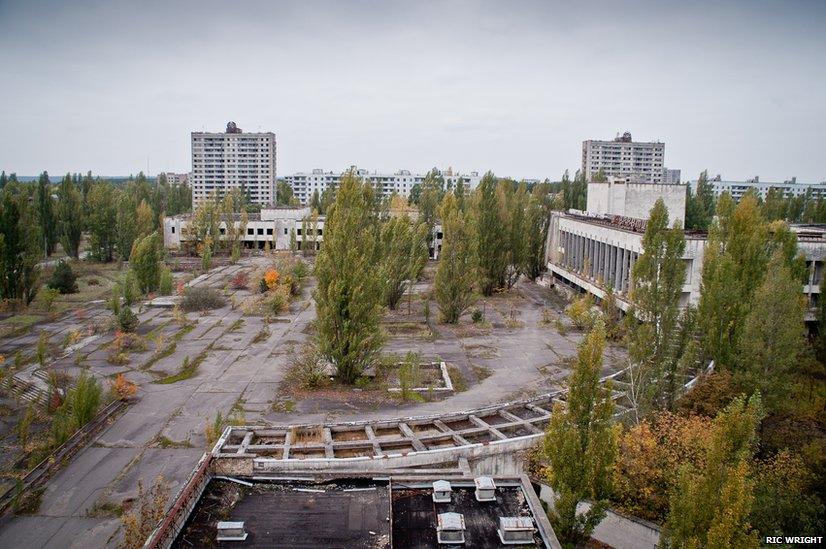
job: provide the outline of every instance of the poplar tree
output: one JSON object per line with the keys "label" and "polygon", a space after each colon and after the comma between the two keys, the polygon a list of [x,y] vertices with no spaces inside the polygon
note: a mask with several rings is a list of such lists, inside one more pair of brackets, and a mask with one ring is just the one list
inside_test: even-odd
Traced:
{"label": "poplar tree", "polygon": [[62,181],[59,189],[58,214],[62,245],[66,254],[74,258],[79,258],[79,251],[84,223],[82,195],[73,181],[71,174],[67,174]]}
{"label": "poplar tree", "polygon": [[57,242],[57,221],[54,212],[54,206],[50,181],[47,172],[43,172],[39,177],[36,195],[39,223],[40,223],[42,239],[42,247],[46,256],[50,256],[54,252]]}
{"label": "poplar tree", "polygon": [[675,380],[680,357],[675,352],[675,343],[680,331],[680,315],[679,302],[685,277],[685,266],[682,259],[685,248],[684,234],[677,219],[669,229],[668,212],[662,199],[658,199],[650,212],[642,242],[643,252],[633,266],[630,299],[633,307],[629,316],[630,330],[629,355],[631,360],[629,397],[632,402],[637,421],[651,408],[667,408],[674,401]]}
{"label": "poplar tree", "polygon": [[738,397],[714,419],[704,465],[701,469],[688,463],[682,467],[670,498],[670,509],[661,540],[661,546],[669,548],[723,547],[754,548],[759,546],[756,532],[748,522],[754,496],[749,464],[754,453],[757,440],[757,428],[763,416],[760,394],[755,394],[746,402],[742,397]]}
{"label": "poplar tree", "polygon": [[20,186],[13,177],[0,191],[0,299],[21,300],[27,305],[32,302],[39,288],[40,260],[42,256],[42,241],[39,225],[32,226],[31,221],[37,214],[30,205],[30,197],[28,192]]}
{"label": "poplar tree", "polygon": [[440,207],[443,235],[442,246],[434,282],[435,297],[438,304],[443,322],[451,324],[457,323],[462,314],[469,308],[473,300],[474,262],[470,247],[469,231],[465,219],[465,214],[459,209],[457,200],[453,194],[447,193],[444,198]]}
{"label": "poplar tree", "polygon": [[159,237],[157,232],[153,232],[139,240],[134,246],[129,260],[131,269],[134,273],[142,293],[149,293],[157,290],[160,283],[161,267],[160,242]]}
{"label": "poplar tree", "polygon": [[782,252],[778,249],[773,256],[761,285],[756,291],[746,316],[740,341],[735,378],[747,394],[759,389],[768,408],[772,409],[782,400],[792,384],[791,375],[798,364],[806,344],[805,338],[806,332],[804,321],[805,310],[804,299],[800,292],[800,282],[794,278],[784,260]]}
{"label": "poplar tree", "polygon": [[136,211],[136,238],[142,238],[153,232],[155,227],[155,216],[151,207],[147,201],[144,198],[140,203]]}
{"label": "poplar tree", "polygon": [[526,233],[526,221],[525,217],[527,204],[527,188],[524,182],[520,184],[514,192],[514,183],[510,181],[500,181],[497,191],[501,209],[502,223],[506,233],[505,261],[506,265],[505,284],[508,289],[512,288],[522,274],[525,266],[525,260],[528,252],[527,248],[528,240]]}
{"label": "poplar tree", "polygon": [[[601,321],[597,321],[593,329],[580,344],[574,369],[568,380],[569,389],[565,405],[556,403],[543,441],[542,455],[548,461],[547,476],[556,497],[553,508],[549,514],[554,529],[561,542],[575,544],[588,540],[594,527],[604,518],[611,481],[613,466],[617,452],[617,432],[611,422],[614,408],[610,384],[603,386],[599,382],[605,344],[605,331]],[[591,508],[586,514],[576,514],[577,503],[585,499],[593,500]]]}
{"label": "poplar tree", "polygon": [[107,262],[113,260],[117,239],[117,206],[113,187],[107,183],[98,183],[93,185],[88,194],[89,213],[87,221],[90,239],[90,253],[96,260]]}
{"label": "poplar tree", "polygon": [[415,226],[406,215],[392,218],[384,223],[381,229],[382,265],[382,275],[385,281],[384,304],[392,310],[396,308],[404,293],[405,289],[413,284],[420,274],[428,258],[427,241],[426,237],[427,227],[423,222]]}
{"label": "poplar tree", "polygon": [[500,200],[497,190],[496,177],[489,171],[481,180],[474,195],[473,208],[474,251],[477,261],[478,285],[482,294],[486,296],[492,295],[494,291],[504,286],[507,266],[507,250],[508,236],[503,228]]}
{"label": "poplar tree", "polygon": [[316,343],[321,354],[336,366],[339,379],[347,383],[354,383],[365,368],[375,360],[383,343],[383,335],[378,326],[384,287],[380,269],[377,264],[380,257],[376,220],[372,211],[374,191],[351,171],[344,175],[336,195],[336,200],[330,209],[325,224],[324,244],[316,260],[315,271],[318,283],[314,294],[317,312],[317,328]]}
{"label": "poplar tree", "polygon": [[547,199],[547,189],[542,185],[536,185],[528,197],[525,219],[525,231],[526,245],[523,270],[526,276],[533,282],[546,269],[545,248],[549,225],[549,205]]}
{"label": "poplar tree", "polygon": [[129,193],[121,190],[114,199],[116,203],[116,222],[114,234],[115,245],[119,259],[122,261],[128,260],[131,253],[133,244],[136,238],[136,204],[133,197]]}

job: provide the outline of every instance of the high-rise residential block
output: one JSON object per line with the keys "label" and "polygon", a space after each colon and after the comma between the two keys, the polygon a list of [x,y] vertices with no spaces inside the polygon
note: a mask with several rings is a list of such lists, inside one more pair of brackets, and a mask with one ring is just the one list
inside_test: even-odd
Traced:
{"label": "high-rise residential block", "polygon": [[664,183],[664,160],[665,144],[661,142],[634,142],[630,133],[626,131],[623,135],[609,141],[597,140],[587,140],[582,143],[582,169],[587,181],[591,181],[596,174],[601,171],[607,176],[613,176],[631,182],[656,183]]}
{"label": "high-rise residential block", "polygon": [[276,140],[273,132],[244,133],[234,122],[228,122],[225,133],[191,132],[192,170],[189,183],[192,187],[194,206],[214,194],[220,196],[235,188],[240,189],[247,194],[252,202],[267,206],[275,202],[276,164]]}

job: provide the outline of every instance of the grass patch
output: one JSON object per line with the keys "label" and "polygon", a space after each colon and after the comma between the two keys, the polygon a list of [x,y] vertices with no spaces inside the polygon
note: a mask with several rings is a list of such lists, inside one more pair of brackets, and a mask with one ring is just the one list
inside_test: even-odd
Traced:
{"label": "grass patch", "polygon": [[228,331],[231,332],[237,331],[241,329],[243,327],[244,323],[244,319],[239,318],[231,325]]}
{"label": "grass patch", "polygon": [[109,501],[104,501],[102,502],[98,502],[87,511],[86,516],[92,518],[110,518],[121,517],[124,512],[123,503],[116,503]]}
{"label": "grass patch", "polygon": [[18,497],[14,507],[16,514],[21,514],[28,515],[37,513],[42,502],[42,497],[45,491],[46,487],[42,486],[18,495]]}
{"label": "grass patch", "polygon": [[295,412],[296,408],[296,403],[291,398],[286,400],[276,401],[272,404],[271,408],[273,412],[288,413]]}
{"label": "grass patch", "polygon": [[185,359],[180,371],[176,374],[164,377],[153,382],[156,384],[170,384],[189,379],[195,376],[200,365],[206,357],[208,353],[212,348],[212,344],[201,352],[193,361],[189,361],[187,356]]}
{"label": "grass patch", "polygon": [[488,367],[476,364],[470,364],[471,368],[476,376],[478,383],[489,377],[493,373]]}
{"label": "grass patch", "polygon": [[267,327],[265,325],[251,341],[252,344],[260,343],[266,340],[271,334]]}
{"label": "grass patch", "polygon": [[452,365],[448,365],[448,372],[455,392],[461,392],[466,391],[468,387],[467,382],[460,369],[456,366],[451,364]]}
{"label": "grass patch", "polygon": [[192,443],[187,439],[183,441],[176,441],[162,435],[158,435],[160,436],[156,437],[155,444],[157,447],[166,449],[171,448],[190,448],[194,447]]}

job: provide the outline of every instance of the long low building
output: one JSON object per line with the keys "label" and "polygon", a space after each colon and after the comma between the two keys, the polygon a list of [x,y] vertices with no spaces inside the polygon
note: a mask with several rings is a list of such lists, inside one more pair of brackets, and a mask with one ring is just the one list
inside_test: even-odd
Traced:
{"label": "long low building", "polygon": [[[814,199],[826,198],[826,181],[818,183],[808,183],[798,182],[795,177],[783,182],[774,182],[762,181],[757,177],[743,181],[723,180],[720,175],[708,180],[715,195],[719,196],[725,192],[729,193],[736,202],[747,192],[753,189],[761,198],[765,200],[770,189],[780,189],[786,197],[793,197],[811,195]],[[698,180],[691,180],[689,184],[693,192],[697,190]]]}
{"label": "long low building", "polygon": [[[337,188],[342,178],[347,172],[326,172],[321,169],[315,169],[310,172],[300,172],[284,177],[285,181],[292,189],[295,196],[302,204],[308,204],[314,192],[320,194],[330,188]],[[356,174],[365,181],[371,182],[379,193],[386,197],[395,194],[407,197],[415,185],[423,183],[426,174],[414,174],[407,170],[400,170],[394,173],[379,173],[353,167]],[[446,188],[452,188],[460,182],[469,190],[474,190],[481,180],[478,172],[472,172],[468,175],[456,173],[449,169],[441,172]]]}
{"label": "long low building", "polygon": [[[595,211],[584,212],[572,210],[551,213],[546,252],[548,270],[554,280],[591,294],[601,300],[611,288],[615,293],[618,305],[624,311],[631,305],[628,300],[633,266],[643,251],[642,241],[647,220],[620,215],[608,209],[595,209],[589,195],[588,203]],[[826,258],[826,225],[794,225],[790,228],[797,233],[799,250],[805,255],[808,268],[808,279],[801,289],[806,294],[810,308],[806,320],[814,320],[812,308],[817,305],[820,293],[819,283]],[[686,248],[683,257],[686,267],[686,277],[680,300],[681,305],[697,305],[699,301],[704,250],[707,243],[707,234],[699,231],[685,231]],[[647,188],[651,194],[649,202],[653,202],[666,186],[651,185]],[[666,201],[673,218],[680,205],[679,200]],[[678,198],[679,192],[668,192],[665,197]],[[637,192],[643,192],[643,188],[637,188]]]}
{"label": "long low building", "polygon": [[[305,219],[309,221],[311,213],[308,207],[301,208],[266,208],[261,210],[260,214],[249,214],[249,219],[240,239],[246,249],[265,249],[268,242],[271,250],[290,250],[294,232],[297,248],[302,250],[305,241],[312,242],[317,250],[323,240],[324,216],[319,216],[315,224],[315,234],[312,234],[312,224],[307,225],[311,234],[304,234]],[[197,237],[192,230],[192,214],[164,218],[163,226],[164,246],[169,249],[178,249],[197,244]],[[219,226],[220,238],[225,239],[227,226],[226,222],[221,222]],[[241,221],[237,216],[233,223],[237,229]]]}

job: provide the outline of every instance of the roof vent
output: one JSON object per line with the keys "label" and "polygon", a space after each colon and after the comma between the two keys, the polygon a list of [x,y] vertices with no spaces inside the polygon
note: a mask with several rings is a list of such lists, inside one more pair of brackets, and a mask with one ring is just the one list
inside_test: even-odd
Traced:
{"label": "roof vent", "polygon": [[441,480],[433,481],[433,488],[432,501],[439,503],[451,503],[452,489],[449,481]]}
{"label": "roof vent", "polygon": [[437,539],[439,544],[448,544],[452,545],[465,543],[464,535],[465,527],[465,523],[463,515],[459,513],[450,512],[439,514],[437,520]]}
{"label": "roof vent", "polygon": [[483,476],[474,479],[476,489],[475,494],[476,500],[480,502],[495,501],[495,491],[496,487],[494,481],[491,477]]}
{"label": "roof vent", "polygon": [[240,521],[238,522],[222,521],[217,523],[217,541],[245,541],[248,535],[245,531],[244,526],[244,522]]}
{"label": "roof vent", "polygon": [[502,544],[509,545],[522,545],[534,543],[534,527],[533,520],[529,517],[500,517],[499,522],[498,534]]}

